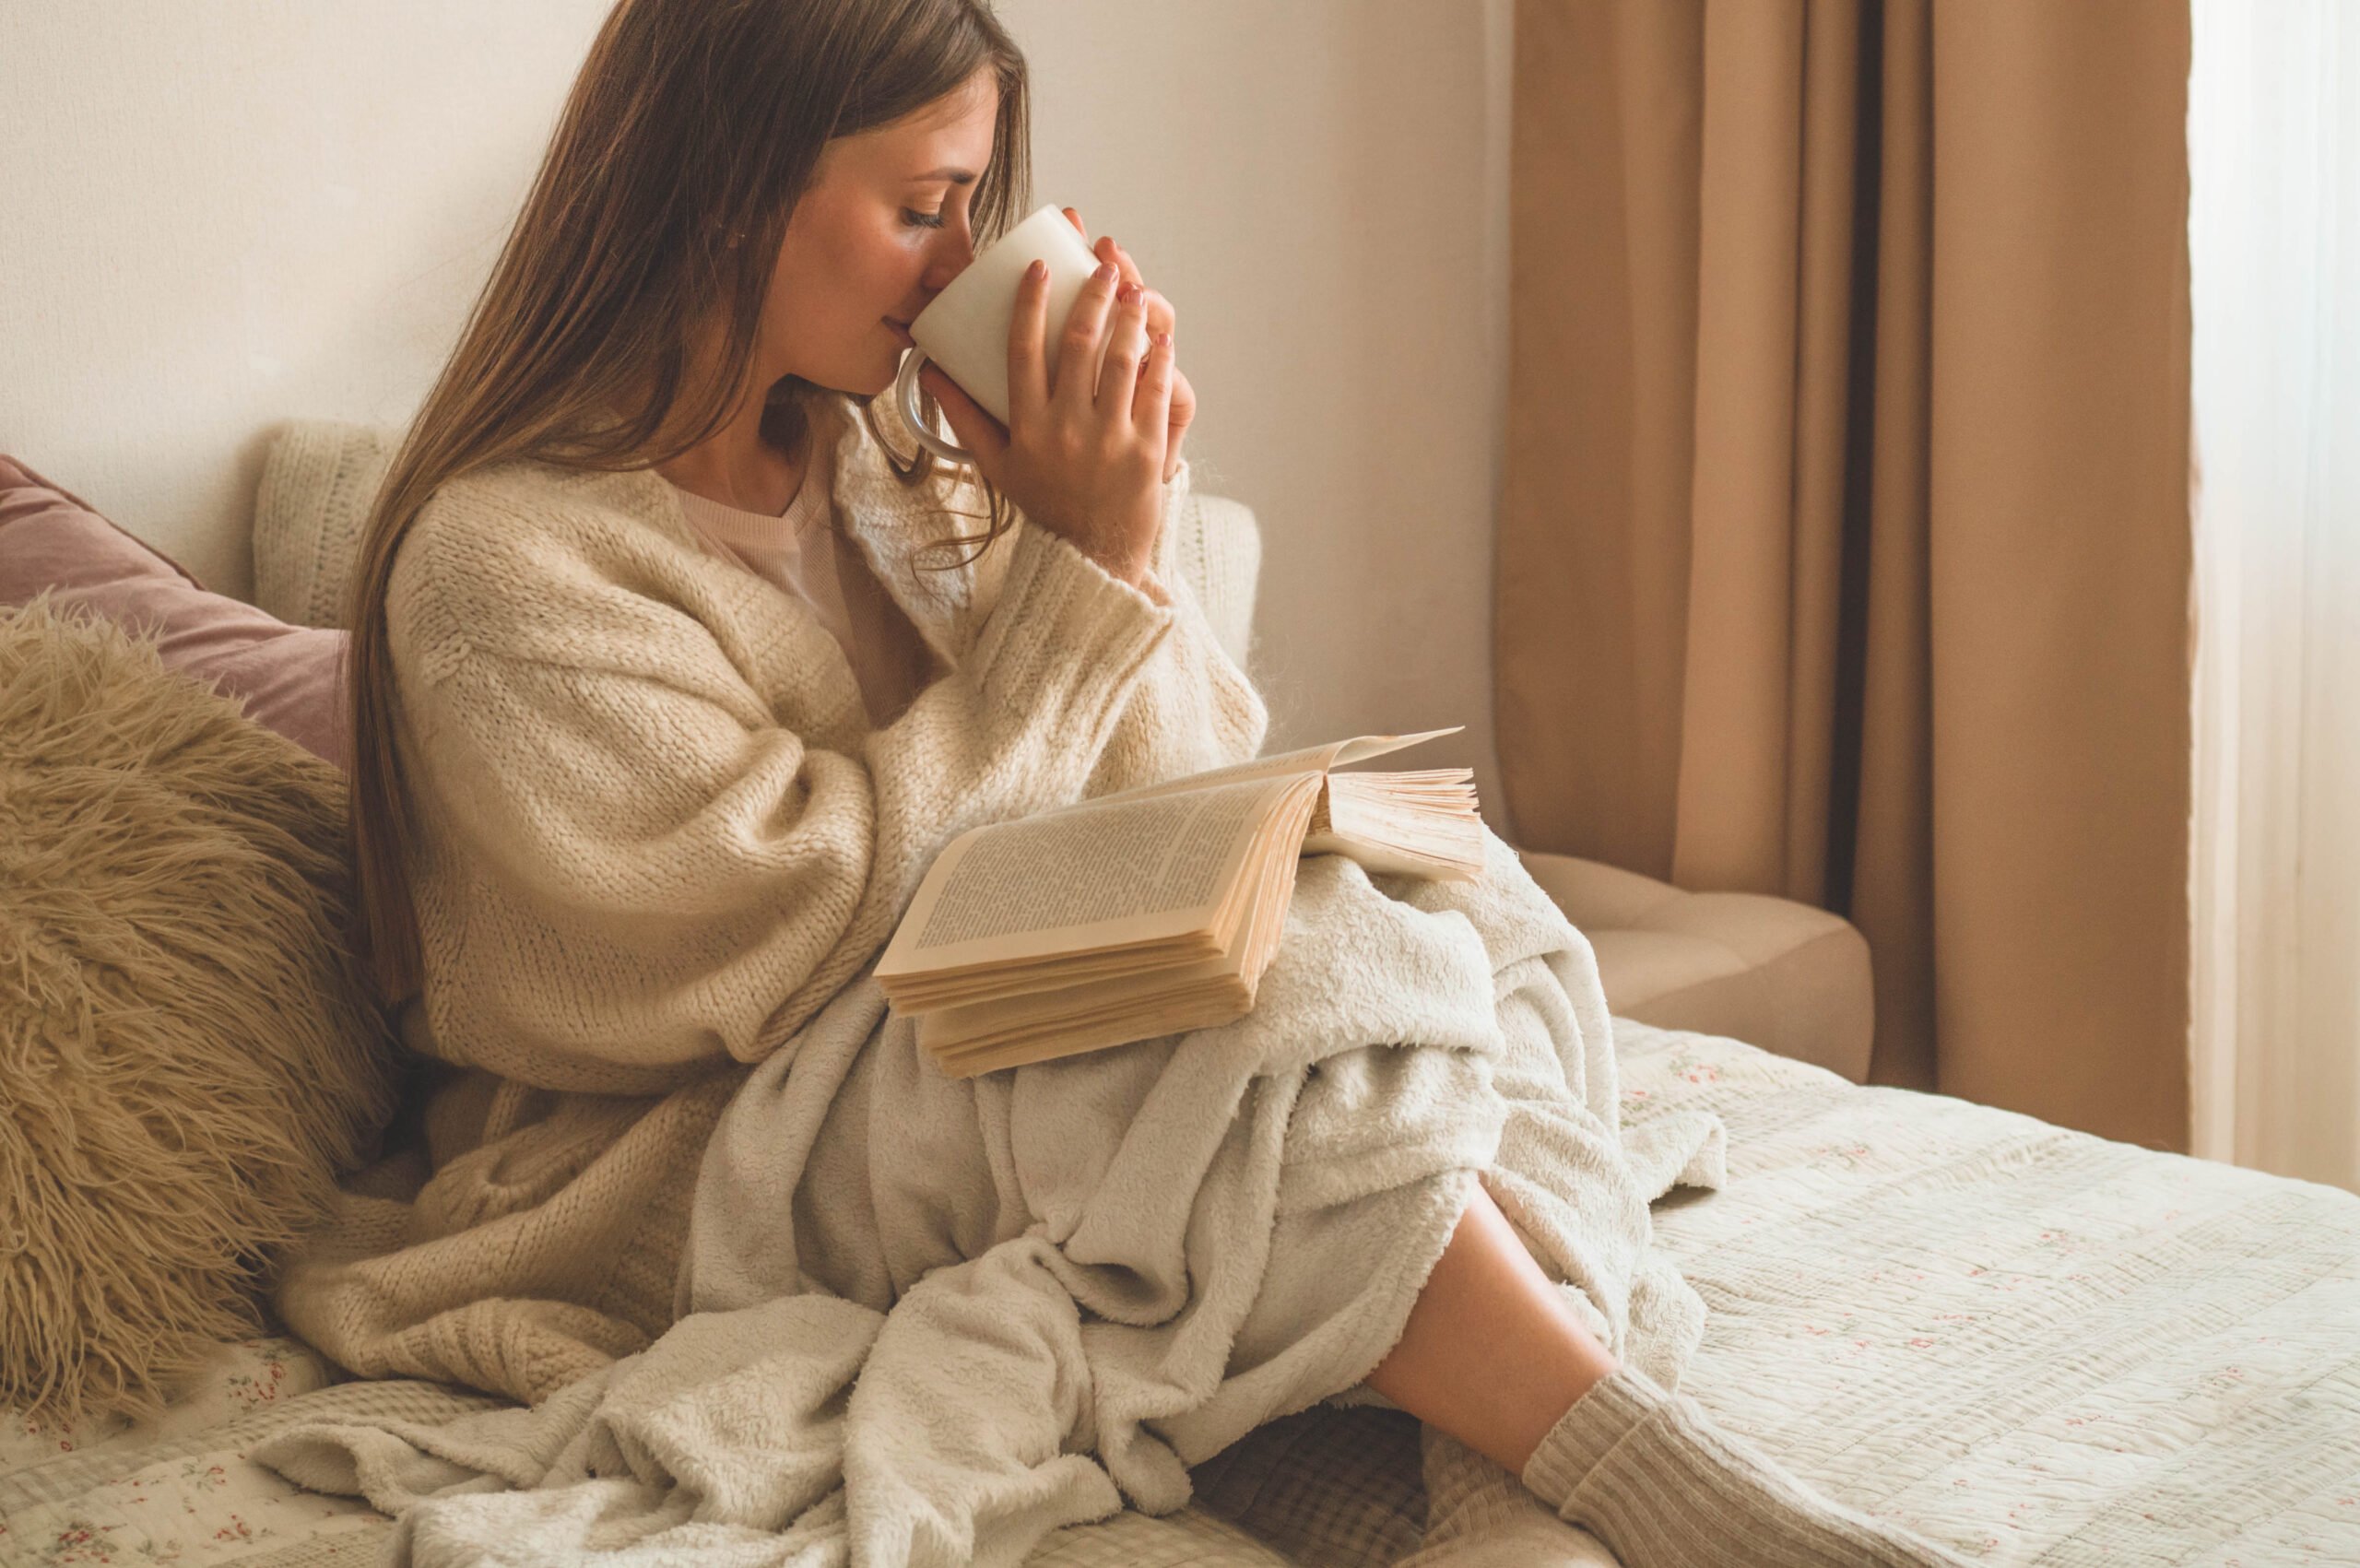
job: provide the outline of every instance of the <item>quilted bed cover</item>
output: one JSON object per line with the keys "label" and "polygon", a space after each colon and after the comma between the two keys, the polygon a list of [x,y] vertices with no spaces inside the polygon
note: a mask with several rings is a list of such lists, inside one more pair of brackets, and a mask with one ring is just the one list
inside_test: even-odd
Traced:
{"label": "quilted bed cover", "polygon": [[[2115,1142],[1953,1098],[1859,1085],[1738,1042],[1616,1021],[1625,1123],[1694,1106],[1717,1112],[1729,1126],[1729,1185],[1716,1192],[1676,1190],[1654,1208],[1657,1236],[1705,1299],[1711,1316],[1682,1390],[1817,1485],[1990,1564],[2235,1565],[2360,1563],[2360,1196]],[[208,1375],[158,1423],[58,1432],[0,1417],[0,1562],[11,1568],[109,1563],[299,1568],[377,1562],[388,1522],[362,1503],[300,1491],[243,1456],[261,1439],[298,1421],[382,1412],[433,1422],[492,1400],[426,1382],[345,1382],[298,1341],[276,1338],[224,1347]],[[1197,1501],[1162,1519],[1133,1513],[1052,1535],[1033,1561],[1064,1565],[1384,1564],[1417,1546],[1424,1516],[1414,1423],[1397,1411],[1319,1408],[1260,1429],[1196,1470]],[[1595,1540],[1567,1529],[1562,1568],[1612,1562]]]}

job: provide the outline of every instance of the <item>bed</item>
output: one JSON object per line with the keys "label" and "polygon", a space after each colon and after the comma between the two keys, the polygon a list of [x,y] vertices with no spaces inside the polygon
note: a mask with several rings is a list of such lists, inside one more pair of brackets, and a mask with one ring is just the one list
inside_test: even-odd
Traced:
{"label": "bed", "polygon": [[[1710,1315],[1682,1389],[1811,1480],[1976,1560],[1997,1563],[2273,1564],[2360,1562],[2360,1197],[2341,1190],[2117,1143],[1954,1098],[1860,1085],[1824,1067],[1721,1034],[1646,1022],[1617,1007],[1617,1052],[1626,1137],[1683,1110],[1713,1111],[1727,1126],[1728,1183],[1718,1190],[1675,1188],[1652,1211],[1657,1237],[1704,1297]],[[278,1568],[378,1561],[392,1521],[358,1500],[300,1491],[246,1456],[263,1440],[299,1422],[388,1418],[434,1425],[496,1401],[469,1390],[414,1381],[350,1381],[300,1340],[278,1332],[220,1347],[202,1378],[158,1421],[58,1430],[0,1415],[0,1564],[233,1563]],[[1049,1563],[1386,1563],[1420,1550],[1425,1516],[1416,1425],[1398,1411],[1319,1408],[1263,1428],[1197,1468],[1195,1503],[1160,1519],[1135,1513],[1053,1535],[1033,1558]],[[359,508],[387,453],[390,428],[295,420],[272,441],[251,526],[260,605],[292,623],[327,622],[348,572]],[[1257,548],[1250,511],[1210,496],[1181,536],[1192,551]],[[1511,1561],[1594,1565],[1615,1561],[1588,1536],[1552,1525]],[[1249,606],[1211,606],[1224,636],[1244,644]]]}
{"label": "bed", "polygon": [[[1717,1192],[1677,1189],[1655,1208],[1658,1237],[1706,1300],[1711,1316],[1683,1389],[1811,1480],[1991,1564],[2282,1564],[2360,1562],[2360,1199],[2341,1190],[2112,1142],[1953,1098],[1866,1086],[1734,1040],[1617,1020],[1626,1125],[1693,1107],[1716,1111],[1729,1126],[1729,1185]],[[198,1388],[150,1427],[53,1431],[0,1425],[0,1560],[14,1567],[124,1562],[280,1568],[375,1562],[390,1521],[356,1501],[298,1491],[244,1456],[262,1438],[307,1419],[382,1414],[435,1422],[492,1401],[432,1383],[345,1381],[298,1341],[276,1336],[227,1346]],[[1415,1426],[1398,1412],[1318,1409],[1264,1428],[1197,1469],[1198,1501],[1162,1520],[1135,1514],[1053,1535],[1033,1558],[1038,1563],[1386,1563],[1416,1549],[1424,1525]],[[1612,1563],[1594,1540],[1567,1529],[1564,1564]]]}

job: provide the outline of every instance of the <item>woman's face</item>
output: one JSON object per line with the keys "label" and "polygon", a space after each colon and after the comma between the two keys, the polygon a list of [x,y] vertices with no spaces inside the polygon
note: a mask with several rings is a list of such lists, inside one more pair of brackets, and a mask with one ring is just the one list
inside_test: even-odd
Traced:
{"label": "woman's face", "polygon": [[990,157],[999,96],[994,74],[986,67],[938,101],[893,124],[830,142],[823,150],[813,183],[792,214],[765,300],[756,356],[765,384],[787,373],[843,392],[871,396],[891,385],[902,352],[912,345],[905,326],[974,257],[970,200]]}

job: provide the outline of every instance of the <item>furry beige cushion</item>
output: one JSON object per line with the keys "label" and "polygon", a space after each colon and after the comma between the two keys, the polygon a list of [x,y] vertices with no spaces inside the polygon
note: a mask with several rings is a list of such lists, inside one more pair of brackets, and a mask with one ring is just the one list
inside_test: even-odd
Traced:
{"label": "furry beige cushion", "polygon": [[242,714],[234,701],[162,666],[154,644],[107,621],[58,611],[47,595],[0,615],[0,1402],[45,1417],[154,1413],[215,1341],[254,1333],[276,1263],[326,1203],[337,1173],[360,1161],[393,1107],[390,1032],[340,938],[346,911],[345,781],[336,769]]}

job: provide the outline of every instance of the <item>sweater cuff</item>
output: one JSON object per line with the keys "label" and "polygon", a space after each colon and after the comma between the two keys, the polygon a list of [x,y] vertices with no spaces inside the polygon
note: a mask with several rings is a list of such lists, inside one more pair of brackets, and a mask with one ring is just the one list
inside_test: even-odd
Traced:
{"label": "sweater cuff", "polygon": [[1182,528],[1182,516],[1190,496],[1192,475],[1189,460],[1184,458],[1171,479],[1162,483],[1160,533],[1150,560],[1150,575],[1162,584],[1169,585],[1179,575],[1177,544]]}
{"label": "sweater cuff", "polygon": [[1105,570],[1064,538],[1019,514],[1008,569],[998,596],[973,652],[979,682],[987,696],[1014,702],[1032,702],[1062,685],[1077,702],[1094,691],[1108,702],[1127,687],[1174,622],[1174,611]]}

